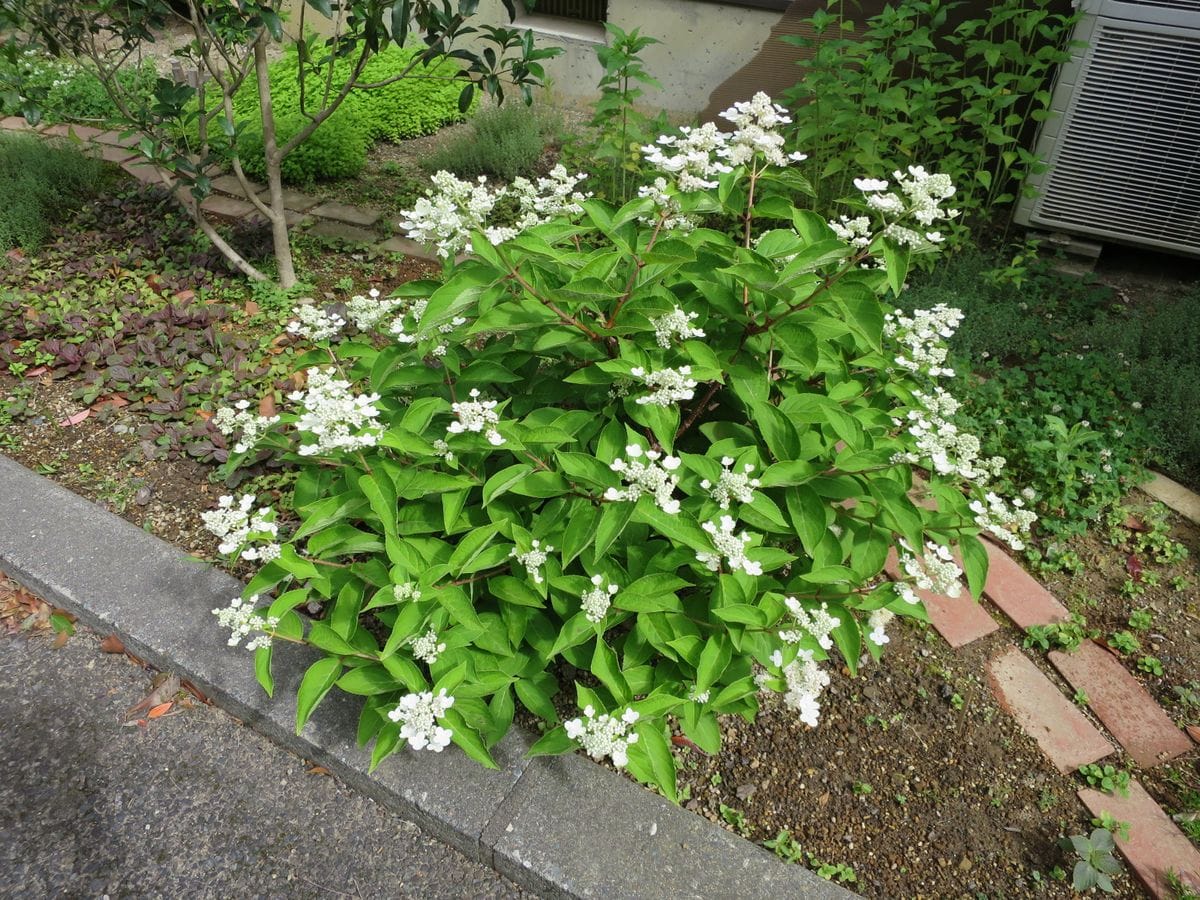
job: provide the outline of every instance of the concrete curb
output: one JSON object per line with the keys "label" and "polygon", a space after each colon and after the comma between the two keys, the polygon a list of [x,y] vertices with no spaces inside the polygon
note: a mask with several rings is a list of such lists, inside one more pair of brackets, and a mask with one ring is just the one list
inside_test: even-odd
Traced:
{"label": "concrete curb", "polygon": [[1140,486],[1141,490],[1196,525],[1200,525],[1200,496],[1161,473],[1152,472],[1152,480]]}
{"label": "concrete curb", "polygon": [[495,749],[500,771],[487,771],[453,748],[441,754],[400,751],[368,775],[369,754],[355,746],[356,703],[347,695],[331,691],[299,737],[294,733],[294,693],[311,654],[304,648],[280,647],[275,660],[277,698],[268,699],[254,679],[249,653],[226,646],[210,612],[241,592],[241,583],[0,455],[0,496],[5,514],[0,526],[0,569],[93,627],[118,634],[132,652],[195,683],[220,706],[291,751],[327,767],[348,784],[403,815],[442,840],[533,891],[549,897],[740,898],[846,898],[856,896],[799,866],[782,864],[763,849],[693,815],[580,756],[525,760],[529,737],[514,731]]}

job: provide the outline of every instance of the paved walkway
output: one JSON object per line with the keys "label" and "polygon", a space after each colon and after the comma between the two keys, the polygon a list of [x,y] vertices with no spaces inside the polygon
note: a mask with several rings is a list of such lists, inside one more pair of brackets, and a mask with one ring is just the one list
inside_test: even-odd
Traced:
{"label": "paved walkway", "polygon": [[[370,246],[376,252],[397,253],[420,258],[436,259],[435,254],[426,246],[399,235],[386,236],[392,232],[380,211],[331,201],[323,201],[290,188],[284,188],[285,212],[289,227],[305,228],[307,232],[333,241]],[[88,126],[63,124],[31,126],[22,116],[0,118],[0,130],[35,133],[45,137],[77,138],[106,161],[116,164],[132,177],[145,184],[162,184],[159,172],[146,162],[137,148],[139,139],[135,134],[124,138],[118,131],[106,131]],[[237,178],[231,174],[222,174],[212,179],[213,191],[200,205],[211,216],[231,222],[263,218],[257,208],[250,202]],[[269,202],[265,186],[250,181],[251,189],[265,202]]]}
{"label": "paved walkway", "polygon": [[[1073,653],[1050,652],[1047,659],[1072,689],[1087,694],[1089,709],[1103,728],[1098,728],[1016,644],[1008,642],[991,656],[986,666],[986,679],[999,702],[1037,743],[1049,762],[1065,775],[1117,753],[1119,748],[1144,771],[1196,750],[1194,742],[1174,724],[1162,707],[1110,652],[1090,640]],[[1081,788],[1078,799],[1098,818],[1103,811],[1130,825],[1128,838],[1116,837],[1117,845],[1140,881],[1157,898],[1175,897],[1165,882],[1168,870],[1186,875],[1200,891],[1200,852],[1135,779],[1127,797]],[[986,541],[990,567],[983,596],[1018,628],[1067,621],[1068,609],[998,546]],[[972,601],[965,595],[954,599],[921,591],[931,624],[953,648],[964,648],[1001,627],[986,605]],[[1159,480],[1152,485],[1154,495],[1185,516],[1200,509],[1200,498],[1172,482],[1164,488]],[[899,577],[894,554],[888,561],[888,575]]]}
{"label": "paved walkway", "polygon": [[151,675],[122,654],[102,653],[97,636],[82,630],[57,650],[46,632],[13,636],[0,631],[0,895],[13,898],[136,896],[142,897],[445,898],[528,896],[492,870],[471,861],[407,821],[285,751],[216,708],[178,699],[161,715],[125,723],[127,711],[151,691]]}

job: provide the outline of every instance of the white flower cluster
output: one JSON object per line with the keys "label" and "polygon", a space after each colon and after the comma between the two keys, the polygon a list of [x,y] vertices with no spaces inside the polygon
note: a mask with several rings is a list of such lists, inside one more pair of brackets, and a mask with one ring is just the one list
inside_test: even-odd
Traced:
{"label": "white flower cluster", "polygon": [[872,240],[871,223],[870,219],[864,215],[852,218],[842,214],[837,220],[829,219],[828,224],[838,238],[858,248],[865,248],[869,246]]}
{"label": "white flower cluster", "polygon": [[394,599],[398,602],[418,601],[421,597],[421,592],[418,588],[416,583],[412,582],[397,583],[393,587],[393,593]]}
{"label": "white flower cluster", "polygon": [[656,341],[662,348],[667,349],[671,347],[673,340],[684,341],[693,338],[705,338],[705,332],[698,328],[693,327],[691,323],[698,318],[699,314],[695,312],[688,313],[676,305],[671,312],[663,316],[651,319],[655,332]]}
{"label": "white flower cluster", "polygon": [[345,319],[335,313],[327,312],[315,305],[309,297],[306,302],[302,302],[293,308],[292,313],[295,318],[287,326],[287,332],[314,341],[327,340],[339,334],[346,324]]}
{"label": "white flower cluster", "polygon": [[[660,215],[664,216],[662,228],[666,230],[675,230],[686,234],[692,232],[698,226],[698,222],[694,217],[683,214],[681,205],[676,197],[668,193],[668,186],[665,178],[658,176],[651,185],[638,187],[638,196],[644,198],[652,198]],[[639,217],[639,221],[646,225],[654,226],[656,219],[649,217]]]}
{"label": "white flower cluster", "polygon": [[564,729],[569,738],[579,742],[585,751],[595,760],[600,760],[607,756],[611,757],[613,765],[619,768],[625,766],[628,761],[627,748],[638,741],[638,735],[630,730],[640,717],[637,712],[628,707],[618,719],[606,713],[596,716],[594,706],[588,705],[583,709],[584,717],[564,722]]}
{"label": "white flower cluster", "polygon": [[752,540],[751,534],[744,531],[739,535],[735,533],[736,522],[731,516],[722,516],[719,524],[709,521],[703,523],[702,528],[710,535],[717,553],[697,552],[697,560],[703,563],[712,571],[719,571],[723,557],[731,571],[742,570],[748,575],[758,576],[763,574],[761,563],[752,561],[745,556],[745,551]]}
{"label": "white flower cluster", "polygon": [[753,464],[744,464],[741,472],[733,472],[734,458],[726,456],[721,459],[722,471],[715,486],[707,479],[701,480],[701,488],[710,491],[710,495],[719,505],[721,509],[728,509],[732,500],[744,503],[752,502],[754,489],[760,486],[759,479],[750,477],[755,468]]}
{"label": "white flower cluster", "polygon": [[807,156],[798,152],[786,156],[783,151],[784,139],[777,129],[792,122],[784,107],[773,103],[767,94],[760,91],[749,101],[737,102],[730,108],[720,113],[721,117],[733,123],[736,129],[729,140],[728,161],[735,166],[749,163],[760,154],[768,163],[782,167],[791,162],[803,161]]}
{"label": "white flower cluster", "polygon": [[655,144],[642,146],[643,158],[648,164],[664,172],[675,176],[676,184],[679,191],[686,193],[710,189],[717,187],[716,176],[731,171],[732,167],[721,160],[728,154],[728,137],[712,122],[694,128],[686,126],[679,128],[680,136],[661,135]]}
{"label": "white flower cluster", "polygon": [[510,553],[510,557],[515,557],[517,562],[525,566],[527,572],[537,585],[544,582],[539,568],[547,561],[549,554],[554,551],[554,547],[549,545],[543,547],[538,539],[532,539],[531,544],[531,550],[520,552],[515,546]]}
{"label": "white flower cluster", "polygon": [[[926,551],[919,560],[909,546],[902,538],[899,543],[904,552],[899,556],[899,568],[918,588],[953,598],[961,595],[961,571],[954,561],[951,552],[944,546],[931,542],[926,542]],[[901,583],[896,586],[899,594],[909,603],[917,603],[917,598],[909,585]]]}
{"label": "white flower cluster", "polygon": [[896,341],[902,347],[902,353],[894,360],[900,367],[915,373],[924,373],[933,378],[954,376],[954,370],[944,366],[949,351],[944,341],[952,336],[964,317],[962,311],[939,303],[931,309],[914,311],[910,317],[898,311],[885,315],[884,335]]}
{"label": "white flower cluster", "polygon": [[818,726],[821,706],[818,698],[831,681],[829,674],[823,670],[815,659],[813,651],[800,649],[795,660],[785,666],[781,652],[776,649],[771,658],[771,662],[780,669],[786,684],[784,701],[787,706],[797,711],[802,722],[814,728]]}
{"label": "white flower cluster", "polygon": [[782,149],[784,140],[777,129],[790,121],[783,108],[772,103],[771,97],[759,91],[750,101],[737,103],[719,115],[737,126],[731,134],[722,133],[714,123],[706,123],[696,128],[681,127],[679,136],[665,135],[658,138],[656,143],[642,147],[645,162],[675,177],[677,190],[686,193],[714,188],[717,184],[716,176],[731,171],[733,166],[751,163],[760,156],[769,164],[784,166],[790,161],[802,161],[805,157],[797,152],[786,156]]}
{"label": "white flower cluster", "polygon": [[880,608],[871,612],[868,618],[868,626],[870,630],[866,638],[880,648],[891,640],[885,632],[886,627],[895,616],[892,612],[884,608]]}
{"label": "white flower cluster", "polygon": [[596,624],[603,619],[611,605],[612,597],[618,593],[619,586],[611,583],[606,586],[604,584],[605,578],[598,573],[590,578],[592,586],[581,595],[581,607],[587,619]]}
{"label": "white flower cluster", "polygon": [[[415,344],[438,336],[451,334],[454,330],[468,321],[465,317],[456,316],[434,328],[421,328],[422,320],[428,305],[428,299],[418,299],[408,303],[398,301],[397,306],[402,308],[401,313],[394,318],[388,326],[388,330],[400,344]],[[432,348],[431,355],[439,357],[444,356],[449,345],[443,340]]]}
{"label": "white flower cluster", "polygon": [[929,230],[936,221],[950,221],[959,215],[959,209],[943,209],[941,204],[957,192],[948,175],[929,173],[921,166],[909,166],[907,172],[896,171],[892,174],[903,197],[888,190],[890,186],[887,180],[864,178],[854,180],[855,186],[864,194],[867,206],[886,217],[911,216],[923,229],[919,231],[895,221],[887,222],[883,233],[898,243],[918,248],[943,242],[944,238],[937,230]]}
{"label": "white flower cluster", "polygon": [[[1014,550],[1022,550],[1025,546],[1019,535],[1028,533],[1037,516],[1033,511],[1024,508],[1024,500],[1016,497],[1009,503],[993,492],[988,492],[985,496],[988,505],[977,499],[970,502],[969,508],[975,515],[975,522],[986,531],[1006,543]],[[1030,494],[1034,493],[1030,489],[1026,489]]]}
{"label": "white flower cluster", "polygon": [[280,556],[280,545],[272,539],[278,537],[278,527],[274,521],[275,513],[269,506],[254,510],[255,494],[246,494],[236,501],[232,494],[219,497],[217,509],[202,512],[201,517],[206,529],[221,540],[218,549],[223,555],[235,555],[240,551],[240,558],[249,561],[270,562]]}
{"label": "white flower cluster", "polygon": [[315,455],[341,450],[350,451],[376,445],[378,436],[374,420],[379,416],[379,410],[375,405],[381,397],[376,393],[361,395],[352,393],[350,382],[335,377],[335,370],[331,367],[323,370],[315,367],[308,369],[306,390],[290,393],[289,399],[302,403],[304,411],[296,421],[296,428],[317,438],[317,442],[301,445],[298,450],[299,455]]}
{"label": "white flower cluster", "polygon": [[377,289],[371,288],[367,295],[354,295],[346,304],[347,315],[360,332],[368,332],[375,328],[379,323],[396,309],[404,304],[402,299],[380,299],[380,293]]}
{"label": "white flower cluster", "polygon": [[487,440],[492,446],[500,446],[506,442],[495,426],[499,423],[499,416],[495,411],[498,401],[485,401],[478,399],[481,395],[479,389],[472,389],[469,394],[472,400],[452,404],[452,410],[458,418],[447,426],[447,432],[451,434],[460,434],[465,432],[484,433]]}
{"label": "white flower cluster", "polygon": [[619,473],[628,486],[624,489],[608,488],[603,498],[610,501],[635,501],[644,493],[653,494],[656,504],[663,512],[673,515],[679,512],[680,502],[671,496],[680,478],[673,474],[681,465],[681,458],[672,456],[664,456],[656,450],[644,450],[635,443],[625,447],[626,459],[616,459],[609,465],[612,470]]}
{"label": "white flower cluster", "polygon": [[264,616],[256,611],[255,606],[259,599],[257,593],[246,600],[234,597],[227,608],[217,608],[212,610],[220,625],[231,630],[231,635],[227,642],[228,646],[235,647],[253,632],[263,632],[247,642],[246,649],[252,651],[271,645],[271,636],[268,632],[274,630],[279,624],[279,617]]}
{"label": "white flower cluster", "polygon": [[235,403],[234,408],[223,407],[214,414],[212,421],[215,427],[227,438],[240,431],[241,437],[233,446],[233,453],[245,453],[255,446],[265,431],[280,420],[278,415],[266,417],[249,412],[250,402],[243,399]]}
{"label": "white flower cluster", "polygon": [[433,449],[436,455],[442,458],[448,463],[452,463],[455,459],[455,455],[451,450],[448,443],[444,440],[439,438],[432,442]]}
{"label": "white flower cluster", "polygon": [[794,597],[787,597],[784,602],[786,607],[798,626],[800,630],[784,630],[779,633],[781,639],[790,644],[800,643],[806,633],[814,638],[822,649],[828,651],[834,646],[830,635],[841,623],[840,618],[829,614],[827,603],[823,602],[820,607],[811,610],[807,609]]}
{"label": "white flower cluster", "polygon": [[429,749],[439,753],[448,746],[452,737],[452,730],[436,724],[454,704],[454,698],[448,695],[444,688],[436,696],[428,691],[404,695],[396,707],[388,713],[388,719],[401,723],[400,736],[415,750]]}
{"label": "white flower cluster", "polygon": [[698,382],[690,378],[691,368],[686,365],[676,369],[668,368],[648,372],[640,366],[631,369],[631,374],[644,382],[646,386],[653,389],[651,394],[637,398],[635,402],[640,405],[653,405],[665,407],[680,401],[692,399]]}
{"label": "white flower cluster", "polygon": [[446,650],[447,645],[443,642],[439,642],[437,632],[431,627],[426,633],[418,637],[413,638],[411,642],[413,657],[430,665],[436,663],[440,654]]}
{"label": "white flower cluster", "polygon": [[898,424],[905,424],[906,430],[916,441],[916,452],[901,455],[902,461],[916,464],[927,459],[938,474],[955,474],[965,479],[984,483],[1000,473],[1006,462],[1003,457],[980,458],[981,443],[978,437],[961,431],[952,420],[960,405],[956,398],[939,386],[930,394],[914,390],[914,400],[922,408],[910,410],[903,421],[895,420]]}
{"label": "white flower cluster", "polygon": [[[524,178],[514,179],[510,186],[489,187],[485,176],[480,176],[475,183],[463,181],[447,171],[440,171],[432,177],[433,187],[426,197],[418,199],[413,209],[401,213],[406,219],[399,224],[414,240],[434,244],[440,257],[448,258],[462,252],[472,252],[469,235],[472,230],[481,231],[493,245],[510,240],[522,231],[561,215],[576,216],[582,213],[581,203],[590,196],[575,189],[586,176],[581,173],[572,176],[562,165],[557,165],[547,176],[532,182]],[[497,203],[507,195],[514,196],[518,206],[517,218],[512,226],[490,226],[488,220]]]}

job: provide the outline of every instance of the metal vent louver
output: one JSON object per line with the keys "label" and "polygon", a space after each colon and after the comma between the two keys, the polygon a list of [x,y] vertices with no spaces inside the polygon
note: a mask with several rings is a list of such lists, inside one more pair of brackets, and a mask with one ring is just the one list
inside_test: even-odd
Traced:
{"label": "metal vent louver", "polygon": [[[1092,17],[1088,23],[1087,46],[1071,71],[1064,71],[1054,97],[1063,117],[1055,128],[1044,131],[1038,149],[1051,166],[1037,185],[1041,196],[1018,211],[1018,222],[1200,255],[1200,30]],[[1200,7],[1200,0],[1164,0],[1151,6]],[[1058,95],[1069,92],[1066,102]]]}

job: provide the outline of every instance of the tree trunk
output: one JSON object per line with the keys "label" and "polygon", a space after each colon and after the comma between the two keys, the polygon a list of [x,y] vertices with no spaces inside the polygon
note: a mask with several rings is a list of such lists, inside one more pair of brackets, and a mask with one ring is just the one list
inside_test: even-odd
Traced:
{"label": "tree trunk", "polygon": [[281,173],[282,158],[278,146],[271,100],[266,52],[266,35],[265,30],[254,44],[254,59],[259,95],[266,169],[271,212],[269,216],[280,287],[286,290],[292,288],[297,283],[283,199]]}

